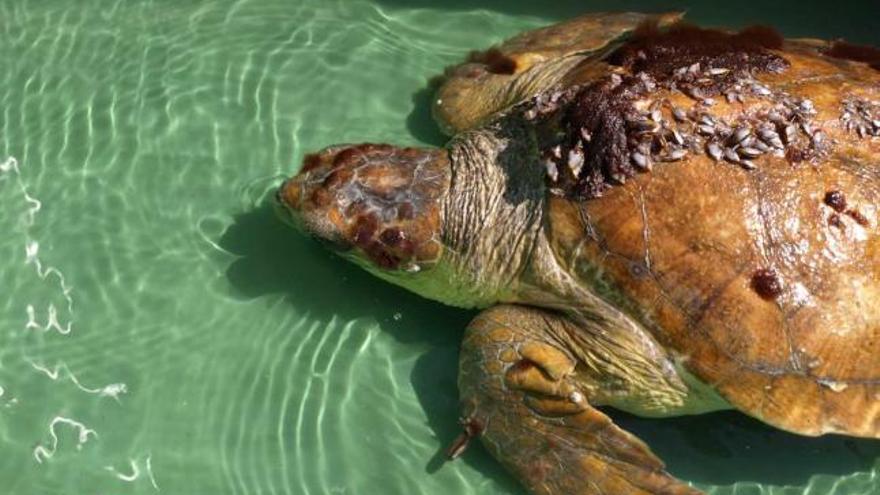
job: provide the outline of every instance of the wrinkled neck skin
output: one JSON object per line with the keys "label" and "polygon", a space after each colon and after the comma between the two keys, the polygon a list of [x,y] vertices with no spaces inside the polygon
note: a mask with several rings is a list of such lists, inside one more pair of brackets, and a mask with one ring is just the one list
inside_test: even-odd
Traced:
{"label": "wrinkled neck skin", "polygon": [[617,320],[625,317],[571,275],[559,263],[548,238],[547,194],[543,170],[538,167],[539,159],[534,132],[518,118],[509,115],[490,125],[457,135],[448,145],[451,167],[449,190],[442,198],[441,216],[443,255],[429,277],[421,277],[418,286],[411,283],[401,284],[422,295],[454,306],[483,308],[498,303],[519,303],[566,311],[575,307],[599,320]]}
{"label": "wrinkled neck skin", "polygon": [[442,210],[442,241],[445,248],[442,265],[438,267],[446,280],[447,290],[440,300],[449,304],[462,307],[484,307],[500,302],[516,302],[521,275],[528,266],[535,244],[542,231],[546,197],[543,175],[533,169],[538,160],[534,138],[526,127],[512,119],[503,119],[494,124],[458,135],[448,145],[452,169],[450,191],[445,197]]}
{"label": "wrinkled neck skin", "polygon": [[547,219],[547,192],[533,131],[515,117],[509,115],[491,125],[458,135],[448,145],[452,170],[449,192],[444,196],[441,212],[442,242],[445,248],[441,263],[433,269],[444,275],[431,276],[445,288],[444,294],[422,294],[455,306],[468,307],[485,307],[498,303],[520,303],[560,310],[578,308],[600,319],[617,319],[623,316],[562,267],[551,247]]}

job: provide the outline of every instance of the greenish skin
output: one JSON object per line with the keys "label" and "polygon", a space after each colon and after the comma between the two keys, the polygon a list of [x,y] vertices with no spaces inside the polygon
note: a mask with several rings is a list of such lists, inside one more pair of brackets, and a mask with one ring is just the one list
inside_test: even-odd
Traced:
{"label": "greenish skin", "polygon": [[[595,406],[608,405],[643,416],[657,417],[699,413],[732,407],[731,402],[697,375],[642,322],[628,311],[626,297],[598,276],[579,274],[558,253],[569,206],[552,199],[544,174],[537,171],[539,138],[519,113],[504,110],[534,94],[563,83],[574,67],[647,18],[638,14],[600,14],[581,18],[513,39],[502,46],[522,70],[511,78],[483,72],[475,80],[467,63],[452,73],[440,91],[434,113],[445,129],[456,134],[444,149],[404,149],[381,145],[340,145],[309,155],[301,172],[283,184],[278,192],[278,210],[284,219],[378,277],[448,305],[484,309],[468,327],[461,350],[459,386],[463,411],[463,432],[450,449],[450,457],[459,456],[471,438],[479,437],[492,453],[534,494],[692,494],[700,492],[666,473],[663,464],[642,441],[618,427]],[[858,427],[842,422],[814,425],[793,416],[775,424],[807,435],[834,431],[875,438],[880,432],[874,412],[865,412]],[[680,18],[676,13],[660,17],[660,25]],[[601,274],[603,265],[591,269]]]}

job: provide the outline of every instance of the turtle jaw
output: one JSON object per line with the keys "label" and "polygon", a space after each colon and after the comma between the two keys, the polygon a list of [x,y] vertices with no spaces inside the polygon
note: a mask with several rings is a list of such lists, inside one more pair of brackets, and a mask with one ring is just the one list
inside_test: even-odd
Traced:
{"label": "turtle jaw", "polygon": [[373,271],[392,272],[415,272],[431,266],[438,261],[442,252],[440,241],[441,200],[449,189],[450,175],[449,159],[444,149],[400,148],[382,144],[335,145],[305,157],[300,173],[282,183],[276,194],[276,207],[283,220],[327,245],[335,251]]}

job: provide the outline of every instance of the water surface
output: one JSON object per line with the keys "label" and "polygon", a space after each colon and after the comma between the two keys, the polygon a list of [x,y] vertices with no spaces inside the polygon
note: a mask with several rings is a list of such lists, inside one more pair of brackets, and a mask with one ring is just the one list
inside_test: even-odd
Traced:
{"label": "water surface", "polygon": [[[474,48],[486,46],[519,31],[592,9],[682,7],[685,3],[564,1],[538,8],[538,2],[450,1],[442,9],[427,1],[242,0],[237,2],[4,0],[0,5],[0,364],[0,491],[5,494],[357,494],[524,493],[481,448],[474,448],[460,461],[443,465],[437,453],[457,434],[456,360],[462,329],[473,314],[425,301],[361,273],[297,235],[275,219],[264,199],[281,176],[294,173],[304,152],[338,142],[387,141],[403,145],[443,143],[427,114],[427,80]],[[676,474],[718,494],[880,494],[880,445],[838,437],[806,439],[777,432],[733,412],[667,421],[647,421],[616,414],[619,421],[647,440]],[[876,4],[806,8],[802,2],[732,2],[689,6],[692,20],[715,24],[773,23],[792,36],[820,35],[880,44]]]}

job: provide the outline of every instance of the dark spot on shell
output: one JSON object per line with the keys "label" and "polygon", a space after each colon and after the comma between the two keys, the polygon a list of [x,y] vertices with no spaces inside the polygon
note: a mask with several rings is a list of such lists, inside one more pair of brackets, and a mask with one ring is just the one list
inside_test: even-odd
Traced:
{"label": "dark spot on shell", "polygon": [[845,213],[863,227],[868,227],[869,223],[866,217],[857,210],[851,209]]}
{"label": "dark spot on shell", "polygon": [[760,297],[766,300],[772,300],[777,298],[782,292],[782,283],[777,273],[772,269],[759,269],[752,275],[751,286]]}
{"label": "dark spot on shell", "polygon": [[414,218],[414,206],[410,203],[403,203],[397,206],[397,218],[400,220],[408,220]]}
{"label": "dark spot on shell", "polygon": [[844,195],[841,191],[837,190],[827,191],[824,198],[824,203],[830,207],[834,210],[839,213],[843,212],[847,208],[847,203]]}
{"label": "dark spot on shell", "polygon": [[393,269],[399,266],[401,260],[387,251],[384,245],[378,241],[374,241],[367,246],[364,250],[367,256],[379,267],[385,269]]}
{"label": "dark spot on shell", "polygon": [[495,74],[509,75],[515,73],[517,66],[516,61],[503,53],[497,48],[491,48],[484,51],[476,51],[469,53],[468,62],[480,63],[485,65],[488,72]]}
{"label": "dark spot on shell", "polygon": [[300,173],[308,172],[318,167],[321,163],[320,155],[316,153],[311,153],[304,156],[303,161],[303,165],[301,168]]}
{"label": "dark spot on shell", "polygon": [[829,225],[840,229],[844,228],[844,224],[840,215],[836,213],[834,213],[829,216],[828,221]]}
{"label": "dark spot on shell", "polygon": [[352,242],[359,247],[363,249],[369,246],[373,241],[373,237],[378,227],[378,219],[373,215],[359,216],[355,224],[352,236]]}
{"label": "dark spot on shell", "polygon": [[826,56],[853,61],[866,63],[876,70],[880,70],[880,49],[872,46],[854,44],[841,40],[834,42],[830,49],[823,52]]}
{"label": "dark spot on shell", "polygon": [[396,246],[406,238],[402,230],[395,228],[386,228],[380,235],[380,240],[385,244],[392,247]]}

